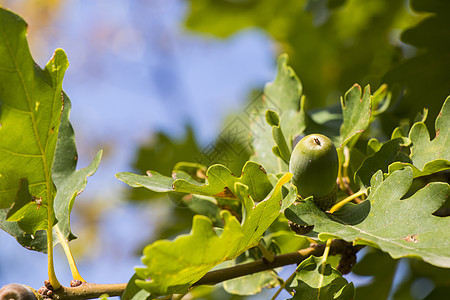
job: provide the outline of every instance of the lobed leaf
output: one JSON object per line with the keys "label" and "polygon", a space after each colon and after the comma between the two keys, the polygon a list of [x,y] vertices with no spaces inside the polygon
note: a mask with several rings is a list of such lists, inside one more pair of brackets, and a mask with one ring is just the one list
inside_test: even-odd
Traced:
{"label": "lobed leaf", "polygon": [[450,96],[445,101],[437,118],[436,117],[435,126],[436,133],[434,139],[430,141],[430,135],[424,122],[415,123],[411,129],[409,136],[412,142],[411,153],[411,159],[414,166],[423,171],[427,169],[432,168],[431,164],[438,163],[437,161],[446,161],[446,169],[450,168]]}
{"label": "lobed leaf", "polygon": [[[266,84],[262,99],[257,99],[250,112],[250,126],[252,134],[252,143],[254,154],[250,159],[263,164],[268,173],[276,174],[287,171],[287,165],[281,162],[281,159],[274,155],[272,148],[274,145],[272,135],[277,140],[276,144],[281,146],[279,151],[284,160],[289,160],[287,156],[292,148],[292,143],[296,135],[301,134],[305,128],[306,124],[306,114],[304,110],[304,99],[302,99],[302,84],[292,68],[288,64],[288,57],[285,53],[278,58],[278,73],[276,78],[273,82]],[[280,134],[280,130],[275,129],[271,136],[271,127],[276,124],[271,121],[277,122],[275,128],[283,128],[285,136]],[[277,113],[278,118],[270,112],[267,120],[273,123],[266,123],[266,115],[267,109]]]}
{"label": "lobed leaf", "polygon": [[283,160],[287,164],[289,164],[291,154],[290,147],[287,143],[280,125],[280,121],[279,117],[277,113],[271,110],[267,110],[266,115],[266,120],[268,124],[272,126],[272,137],[275,142],[276,146],[273,147],[272,150],[275,155]]}
{"label": "lobed leaf", "polygon": [[436,134],[434,139],[430,141],[430,135],[426,125],[425,124],[425,119],[415,123],[412,127],[409,134],[409,138],[411,141],[411,147],[410,162],[393,162],[389,167],[389,174],[406,166],[411,167],[414,173],[414,178],[429,175],[446,170],[450,169],[450,154],[448,150],[450,146],[450,96],[445,101],[438,116],[437,117],[435,123]]}
{"label": "lobed leaf", "polygon": [[409,157],[401,151],[405,142],[404,138],[394,138],[380,145],[373,145],[377,143],[377,141],[373,139],[369,143],[371,151],[376,151],[365,159],[355,174],[355,182],[357,182],[361,188],[366,188],[370,185],[370,181],[372,177],[378,170],[382,170],[384,173],[388,173],[392,163],[397,162],[402,167],[398,169],[404,168],[404,164],[410,162]]}
{"label": "lobed leaf", "polygon": [[[58,221],[53,231],[56,237],[54,244],[59,241],[65,243],[74,238],[70,230],[70,214],[75,196],[83,191],[86,184],[86,177],[94,173],[100,160],[101,153],[90,166],[80,171],[75,171],[77,158],[74,133],[69,121],[70,101],[62,89],[62,80],[68,65],[67,58],[63,50],[58,49],[43,71],[33,62],[26,40],[26,24],[21,18],[0,8],[0,79],[6,88],[0,89],[1,111],[1,121],[0,140],[2,145],[0,151],[0,208],[6,208],[0,214],[0,227],[12,235],[26,248],[43,252],[47,252],[46,235],[48,220],[55,223],[55,216]],[[17,192],[16,198],[10,196]],[[9,28],[8,32],[3,30]]]}
{"label": "lobed leaf", "polygon": [[294,297],[289,299],[337,299],[344,300],[353,299],[354,295],[354,288],[353,283],[348,283],[346,279],[335,269],[329,264],[325,262],[323,257],[310,256],[299,264],[298,271],[294,280],[296,280],[291,285],[295,291]]}
{"label": "lobed leaf", "polygon": [[[0,226],[8,232],[13,234],[25,247],[35,247],[34,239],[37,230],[46,228],[47,222],[54,222],[54,210],[51,206],[56,191],[51,177],[52,167],[56,146],[63,103],[62,96],[62,80],[68,65],[67,57],[63,50],[57,49],[52,57],[43,70],[38,67],[31,57],[26,38],[27,25],[20,17],[0,7],[0,80],[4,88],[0,89],[0,146],[0,209],[9,209],[13,204],[13,209],[8,217],[11,223],[2,218],[0,222]],[[24,239],[20,237],[28,234],[31,239]],[[33,210],[32,206],[38,208]]]}
{"label": "lobed leaf", "polygon": [[255,162],[249,161],[243,166],[241,177],[234,176],[229,169],[222,165],[214,165],[208,168],[206,175],[207,180],[204,184],[198,182],[184,172],[175,170],[173,174],[173,178],[167,177],[152,171],[147,172],[148,176],[141,175],[125,172],[116,174],[117,178],[133,187],[144,187],[153,191],[160,192],[173,192],[190,193],[198,195],[212,196],[220,198],[226,198],[237,199],[237,193],[234,187],[237,182],[241,183],[248,186],[250,195],[255,201],[259,201],[263,200],[273,187],[263,167]]}
{"label": "lobed leaf", "polygon": [[431,264],[442,267],[450,267],[450,234],[448,230],[450,223],[450,217],[437,217],[432,214],[444,204],[449,195],[449,184],[440,182],[430,183],[410,197],[405,199],[402,198],[408,191],[411,186],[413,178],[413,171],[409,166],[404,169],[393,172],[389,177],[383,179],[382,170],[375,173],[371,181],[371,192],[367,200],[358,205],[348,204],[333,214],[327,214],[317,208],[313,201],[309,199],[287,209],[285,213],[287,218],[296,223],[314,225],[314,234],[321,240],[332,238],[340,238],[358,244],[368,245],[379,248],[388,253],[394,258],[407,257],[418,257]]}
{"label": "lobed leaf", "polygon": [[69,98],[63,92],[64,106],[61,116],[61,120],[52,171],[52,178],[57,189],[57,193],[54,202],[54,208],[56,216],[59,222],[54,227],[53,232],[55,236],[54,243],[66,243],[75,238],[70,229],[70,215],[73,205],[76,196],[80,194],[84,189],[87,183],[87,177],[93,175],[98,168],[102,154],[102,150],[98,153],[90,165],[80,170],[76,170],[78,156],[76,148],[74,131],[69,121],[71,105]]}
{"label": "lobed leaf", "polygon": [[343,118],[343,122],[340,128],[340,146],[341,148],[350,143],[351,148],[361,134],[361,133],[367,129],[370,123],[371,111],[371,105],[372,97],[370,93],[370,87],[366,86],[362,95],[361,87],[359,85],[355,84],[352,88],[348,90],[341,101]]}
{"label": "lobed leaf", "polygon": [[239,182],[235,182],[235,189],[244,202],[246,212],[242,224],[226,210],[220,212],[225,224],[219,236],[214,230],[211,220],[207,217],[198,215],[194,217],[191,234],[179,236],[173,241],[163,240],[157,241],[144,249],[144,256],[141,261],[147,266],[135,269],[139,279],[135,281],[138,286],[152,293],[161,295],[166,294],[183,293],[187,291],[190,286],[201,278],[213,267],[227,260],[231,260],[250,248],[256,245],[263,234],[279,215],[282,196],[281,190],[283,185],[290,180],[291,174],[286,174],[278,182],[268,197],[256,205],[247,195],[248,188]]}

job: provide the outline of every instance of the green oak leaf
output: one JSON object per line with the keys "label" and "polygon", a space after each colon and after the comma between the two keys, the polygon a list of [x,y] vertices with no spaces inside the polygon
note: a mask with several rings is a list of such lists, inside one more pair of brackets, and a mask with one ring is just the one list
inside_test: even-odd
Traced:
{"label": "green oak leaf", "polygon": [[330,238],[339,238],[359,244],[376,247],[396,258],[409,256],[420,258],[431,264],[442,267],[450,267],[450,234],[448,230],[450,223],[450,217],[437,217],[432,214],[444,204],[449,195],[449,184],[441,182],[434,182],[427,185],[408,198],[402,198],[410,189],[413,179],[413,170],[409,167],[394,172],[384,180],[382,170],[375,173],[371,180],[371,192],[366,200],[358,205],[348,204],[333,214],[327,214],[317,208],[313,201],[309,199],[292,206],[285,211],[286,217],[295,223],[314,225],[314,232],[320,240],[324,241]]}
{"label": "green oak leaf", "polygon": [[[253,295],[259,293],[264,287],[273,287],[279,285],[279,279],[277,273],[273,270],[269,270],[267,271],[259,272],[249,275],[240,277],[225,281],[223,285],[224,290],[233,295]],[[262,258],[262,252],[256,247],[254,247],[245,252],[232,261],[225,262],[217,267],[224,268],[228,268],[235,265],[253,262]],[[270,251],[276,244],[271,243],[266,246],[269,251],[274,254],[279,253],[276,251]],[[265,241],[267,236],[260,240]]]}
{"label": "green oak leaf", "polygon": [[13,205],[9,211],[6,217],[6,221],[11,222],[17,222],[17,225],[26,233],[34,235],[37,230],[47,230],[47,208],[42,206],[41,199],[33,199],[29,192],[29,188],[27,179],[23,178],[25,179],[21,179],[18,193]]}
{"label": "green oak leaf", "polygon": [[147,176],[143,175],[136,174],[128,172],[121,172],[116,174],[116,178],[135,188],[144,187],[148,188],[149,190],[161,193],[175,191],[173,188],[173,182],[175,181],[173,178],[165,176],[157,172],[153,171],[147,171]]}
{"label": "green oak leaf", "polygon": [[374,117],[383,113],[387,110],[390,104],[392,96],[392,93],[388,91],[388,87],[386,84],[382,84],[373,94],[373,96],[371,106],[372,113],[371,114],[371,118],[373,119]]}
{"label": "green oak leaf", "polygon": [[375,138],[371,138],[368,142],[366,151],[367,155],[373,155],[373,154],[381,149],[382,143],[376,139]]}
{"label": "green oak leaf", "polygon": [[[23,224],[41,224],[38,226],[21,226],[29,231],[30,237],[34,236],[35,230],[43,228],[44,222],[54,222],[54,211],[51,205],[56,192],[51,176],[53,162],[58,134],[63,103],[62,98],[62,80],[68,65],[67,57],[63,50],[58,49],[43,70],[36,65],[31,56],[26,39],[27,25],[20,17],[6,10],[0,8],[0,81],[4,87],[0,89],[0,107],[1,111],[0,120],[0,209],[6,209],[10,208],[20,187],[21,182],[26,178],[28,185],[28,194],[44,208],[33,212],[27,209],[23,210],[18,206],[29,205],[29,201],[15,201],[14,206],[14,219]],[[11,229],[16,225],[9,225],[3,218],[0,222],[2,228],[9,232],[20,233],[19,228]],[[19,194],[29,199],[25,192]],[[29,243],[23,246],[31,247]]]}
{"label": "green oak leaf", "polygon": [[299,264],[296,276],[290,287],[295,290],[295,294],[292,300],[299,299],[341,299],[339,300],[353,299],[354,295],[354,288],[353,283],[348,283],[346,279],[342,277],[342,275],[328,263],[324,261],[324,257],[320,257],[310,256]]}
{"label": "green oak leaf", "polygon": [[217,164],[209,167],[206,173],[207,182],[201,183],[195,180],[186,173],[181,171],[174,171],[172,178],[164,176],[156,172],[150,171],[147,172],[148,176],[124,172],[116,174],[117,178],[133,187],[144,187],[156,192],[173,192],[190,193],[198,195],[212,196],[220,198],[224,198],[237,199],[236,191],[234,189],[235,183],[239,182],[249,187],[249,193],[253,200],[258,201],[263,200],[273,187],[263,167],[255,162],[249,161],[243,166],[241,177],[234,176],[229,169],[222,165]]}
{"label": "green oak leaf", "polygon": [[[170,138],[171,137],[161,132],[155,133],[150,137],[150,141],[139,147],[133,163],[133,169],[144,172],[151,166],[152,170],[167,176],[170,175],[175,165],[179,162],[189,161],[198,154],[201,150],[197,145],[195,136],[192,128],[188,127],[184,138],[179,140]],[[161,194],[142,188],[138,189],[133,189],[129,190],[130,194],[129,198],[133,200],[153,199],[161,197]]]}
{"label": "green oak leaf", "polygon": [[372,177],[378,170],[382,170],[384,173],[388,173],[389,167],[390,169],[392,163],[397,162],[403,168],[404,164],[410,162],[409,158],[402,150],[405,142],[404,138],[395,138],[383,143],[378,149],[378,145],[376,145],[376,148],[373,148],[376,140],[372,139],[371,146],[371,152],[377,150],[373,154],[364,159],[364,161],[355,174],[355,182],[357,182],[361,188],[366,188],[370,185],[370,181]]}
{"label": "green oak leaf", "polygon": [[224,289],[229,293],[235,295],[254,295],[260,292],[263,288],[268,287],[273,287],[278,285],[279,283],[278,275],[274,271],[270,270],[271,271],[264,271],[241,277],[226,281],[223,284]]}
{"label": "green oak leaf", "polygon": [[[284,158],[292,147],[292,143],[295,137],[303,132],[305,128],[306,116],[304,108],[304,99],[301,97],[302,93],[302,84],[292,68],[288,64],[288,57],[285,53],[278,58],[278,73],[276,79],[272,82],[266,85],[261,99],[256,99],[249,108],[250,120],[250,126],[252,134],[252,144],[254,153],[250,160],[263,164],[268,173],[276,174],[287,171],[287,166],[272,152],[273,140],[271,133],[271,129],[272,125],[266,123],[266,111],[271,110],[275,112],[279,115],[279,122],[278,126],[283,129],[288,147],[287,149],[283,146],[280,153]],[[279,137],[279,132],[274,133]]]}
{"label": "green oak leaf", "polygon": [[341,148],[348,144],[351,148],[364,130],[365,131],[369,126],[371,114],[371,105],[372,97],[370,93],[370,87],[366,86],[362,95],[361,87],[356,84],[347,91],[341,101],[343,120],[340,130],[340,146]]}
{"label": "green oak leaf", "polygon": [[136,273],[140,279],[135,281],[138,286],[154,294],[162,295],[186,292],[190,286],[201,278],[213,267],[225,261],[233,259],[252,247],[256,246],[262,235],[280,214],[280,205],[282,198],[281,186],[290,180],[292,174],[286,174],[278,182],[267,198],[256,205],[248,196],[248,187],[239,182],[235,182],[235,189],[244,202],[246,212],[241,223],[228,211],[222,210],[221,215],[225,225],[219,236],[215,231],[211,220],[204,216],[198,215],[194,216],[191,234],[178,236],[174,241],[160,240],[155,242],[144,249],[144,255],[141,261],[147,266],[136,268]]}
{"label": "green oak leaf", "polygon": [[308,111],[306,121],[306,127],[304,131],[305,134],[321,133],[329,137],[335,144],[337,148],[342,148],[347,145],[352,148],[363,132],[367,130],[371,122],[375,119],[372,110],[372,104],[377,110],[377,114],[381,114],[386,110],[390,100],[390,95],[387,91],[387,85],[382,85],[372,96],[370,92],[370,87],[366,86],[363,94],[359,85],[355,84],[345,93],[344,97],[341,97],[340,105],[335,105],[320,109]]}
{"label": "green oak leaf", "polygon": [[293,69],[288,64],[288,56],[285,53],[278,58],[278,74],[274,81],[265,85],[264,94],[267,102],[273,102],[278,108],[277,112],[281,118],[279,126],[281,126],[286,134],[288,141],[292,142],[294,136],[302,133],[305,127],[306,114],[303,108],[302,92],[303,88],[300,80]]}
{"label": "green oak leaf", "polygon": [[290,148],[287,143],[280,125],[280,119],[277,112],[270,110],[266,110],[266,120],[268,124],[272,126],[272,136],[274,141],[276,145],[272,149],[275,155],[279,157],[287,164],[289,164],[290,156],[291,156],[291,152]]}
{"label": "green oak leaf", "polygon": [[124,300],[147,300],[151,296],[149,292],[145,290],[141,289],[136,285],[135,280],[140,278],[135,273],[130,279],[123,294],[121,295],[121,299]]}
{"label": "green oak leaf", "polygon": [[34,233],[36,234],[31,234],[27,233],[19,226],[17,222],[6,221],[7,210],[0,210],[0,227],[6,232],[15,238],[20,245],[27,249],[40,252],[47,253],[47,235],[45,230],[39,230]]}
{"label": "green oak leaf", "polygon": [[98,153],[90,165],[80,170],[76,170],[78,156],[76,148],[74,131],[69,121],[69,117],[71,108],[71,104],[69,99],[65,93],[63,93],[64,108],[61,116],[61,120],[52,171],[52,179],[57,189],[57,193],[54,202],[54,208],[56,216],[59,222],[53,227],[53,234],[57,237],[54,241],[54,244],[59,243],[66,243],[75,238],[70,229],[70,215],[73,205],[76,196],[80,194],[84,189],[87,183],[87,177],[93,175],[97,169],[101,159],[102,151]]}
{"label": "green oak leaf", "polygon": [[[430,140],[430,134],[424,122],[425,120],[415,123],[410,130],[409,137],[412,143],[410,157],[413,164],[406,164],[413,168],[414,173],[414,177],[424,176],[450,169],[450,96],[445,101],[435,122],[435,130],[436,132],[434,140]],[[405,164],[400,163],[396,163],[389,167],[390,172],[403,168]]]}

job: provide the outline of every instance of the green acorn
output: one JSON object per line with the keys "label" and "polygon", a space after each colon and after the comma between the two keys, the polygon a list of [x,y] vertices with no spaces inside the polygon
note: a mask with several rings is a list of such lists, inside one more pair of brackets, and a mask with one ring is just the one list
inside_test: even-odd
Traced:
{"label": "green acorn", "polygon": [[321,134],[311,134],[301,139],[294,148],[290,159],[289,170],[293,175],[292,180],[292,184],[296,186],[299,195],[303,198],[313,196],[317,206],[323,210],[328,210],[335,203],[337,190],[336,180],[338,173],[339,164],[337,151],[332,141],[327,137]]}

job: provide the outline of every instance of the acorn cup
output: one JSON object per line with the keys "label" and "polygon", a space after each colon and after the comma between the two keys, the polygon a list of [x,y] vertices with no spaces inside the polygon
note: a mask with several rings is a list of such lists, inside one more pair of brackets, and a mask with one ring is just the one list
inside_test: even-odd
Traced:
{"label": "acorn cup", "polygon": [[294,148],[290,159],[289,170],[293,175],[291,183],[297,187],[298,195],[304,198],[312,196],[316,204],[321,210],[325,211],[331,208],[336,202],[338,190],[336,180],[338,173],[339,164],[337,151],[332,141],[324,135],[320,134],[311,134],[301,139]]}

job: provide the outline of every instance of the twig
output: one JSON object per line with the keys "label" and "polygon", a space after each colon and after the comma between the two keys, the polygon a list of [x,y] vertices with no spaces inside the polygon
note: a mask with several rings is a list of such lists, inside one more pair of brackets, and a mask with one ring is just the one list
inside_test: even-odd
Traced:
{"label": "twig", "polygon": [[59,289],[53,291],[53,299],[63,299],[78,300],[98,298],[103,294],[107,294],[112,297],[113,296],[121,296],[123,293],[128,283],[116,284],[103,284],[83,283],[82,285],[75,287],[65,287],[63,286]]}
{"label": "twig", "polygon": [[193,284],[193,286],[204,285],[213,285],[228,280],[268,270],[287,265],[299,263],[311,255],[322,255],[325,245],[321,244],[316,245],[296,252],[279,255],[274,256],[274,260],[271,262],[264,260],[260,260],[227,268],[211,271],[206,274],[200,280]]}
{"label": "twig", "polygon": [[[276,292],[272,297],[271,300],[275,300],[281,292],[284,288],[285,289],[287,284],[291,284],[290,283],[294,278],[297,272],[300,265],[300,263],[295,270],[289,277],[288,279],[281,284],[280,285],[279,289]],[[290,292],[289,290],[288,292]]]}

